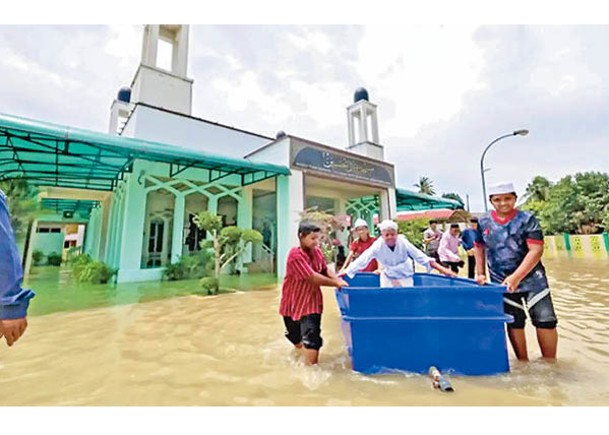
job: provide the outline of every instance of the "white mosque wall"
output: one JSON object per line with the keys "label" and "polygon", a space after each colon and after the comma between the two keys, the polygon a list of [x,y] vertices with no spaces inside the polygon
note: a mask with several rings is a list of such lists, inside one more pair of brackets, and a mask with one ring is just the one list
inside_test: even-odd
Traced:
{"label": "white mosque wall", "polygon": [[277,141],[251,153],[245,156],[250,160],[257,162],[263,162],[280,165],[289,166],[290,164],[290,137],[285,137]]}
{"label": "white mosque wall", "polygon": [[172,144],[199,151],[237,158],[242,158],[246,154],[270,142],[270,138],[262,137],[188,117],[140,105],[137,105],[123,133],[126,136]]}

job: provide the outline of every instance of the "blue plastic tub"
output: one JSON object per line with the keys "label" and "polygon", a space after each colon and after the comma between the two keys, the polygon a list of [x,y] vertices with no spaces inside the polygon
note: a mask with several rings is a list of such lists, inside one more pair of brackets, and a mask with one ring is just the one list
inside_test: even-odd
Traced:
{"label": "blue plastic tub", "polygon": [[450,278],[433,274],[414,274],[414,287],[396,288],[379,288],[379,278],[376,274],[362,273],[349,280],[350,286],[335,291],[342,319],[343,332],[354,370],[368,374],[388,372],[399,370],[426,374],[432,364],[444,372],[467,375],[487,375],[508,372],[509,368],[504,323],[512,321],[512,317],[503,313],[503,300],[504,286],[494,285],[479,286],[474,281],[460,278]]}

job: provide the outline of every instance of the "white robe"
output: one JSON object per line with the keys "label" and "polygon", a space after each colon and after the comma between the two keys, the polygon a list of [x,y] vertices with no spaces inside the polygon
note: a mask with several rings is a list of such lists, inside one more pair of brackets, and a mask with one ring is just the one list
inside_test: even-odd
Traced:
{"label": "white robe", "polygon": [[414,267],[413,260],[422,265],[426,266],[428,272],[431,271],[430,263],[433,259],[429,257],[409,242],[404,235],[399,235],[394,250],[389,248],[381,236],[352,263],[346,268],[346,273],[351,279],[358,272],[366,267],[372,259],[376,259],[383,267],[381,274],[381,287],[386,287],[393,286],[392,281],[398,281],[401,286],[405,286],[412,285],[412,277],[414,273]]}

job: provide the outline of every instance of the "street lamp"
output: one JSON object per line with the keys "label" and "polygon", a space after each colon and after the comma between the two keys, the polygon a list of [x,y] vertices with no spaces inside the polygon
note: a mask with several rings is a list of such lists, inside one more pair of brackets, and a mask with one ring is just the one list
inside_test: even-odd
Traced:
{"label": "street lamp", "polygon": [[504,135],[497,138],[490,143],[485,149],[481,157],[480,166],[482,182],[483,197],[483,201],[485,212],[488,212],[485,178],[484,174],[486,170],[484,168],[484,158],[487,152],[491,146],[502,139],[509,137],[518,135],[525,136],[530,132],[526,129],[519,129],[521,130],[516,130],[509,134]]}

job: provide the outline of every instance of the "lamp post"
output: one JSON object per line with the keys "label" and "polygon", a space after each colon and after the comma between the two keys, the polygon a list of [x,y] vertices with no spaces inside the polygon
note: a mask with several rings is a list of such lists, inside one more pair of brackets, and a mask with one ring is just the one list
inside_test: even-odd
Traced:
{"label": "lamp post", "polygon": [[483,201],[485,212],[488,212],[487,200],[486,189],[485,176],[484,174],[486,170],[484,168],[484,158],[487,152],[491,146],[502,139],[509,137],[518,135],[522,136],[526,136],[529,132],[529,131],[525,129],[521,129],[512,132],[512,133],[501,136],[492,141],[485,149],[482,155],[480,162],[480,166],[482,182],[483,197]]}

